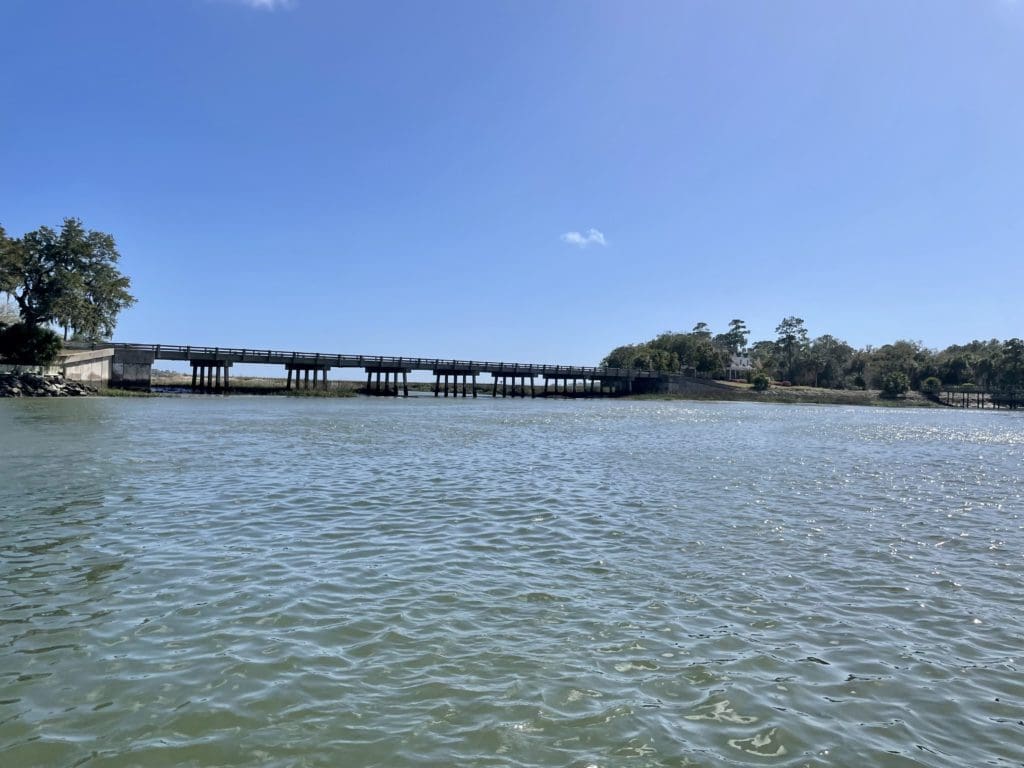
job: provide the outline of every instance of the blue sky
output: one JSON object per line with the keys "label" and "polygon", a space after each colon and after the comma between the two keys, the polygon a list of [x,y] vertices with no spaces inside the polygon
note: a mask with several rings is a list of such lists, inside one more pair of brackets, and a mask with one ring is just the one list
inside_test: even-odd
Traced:
{"label": "blue sky", "polygon": [[131,341],[592,364],[614,346],[706,322],[720,332],[734,316],[745,319],[755,339],[771,337],[784,315],[803,316],[812,335],[831,333],[857,346],[910,338],[935,348],[979,338],[1023,336],[1024,3],[1005,0],[821,2],[817,0],[674,0],[670,2],[381,2],[198,0],[4,0],[1,4],[0,222],[14,235],[73,215],[116,237],[139,303],[122,316],[115,339]]}

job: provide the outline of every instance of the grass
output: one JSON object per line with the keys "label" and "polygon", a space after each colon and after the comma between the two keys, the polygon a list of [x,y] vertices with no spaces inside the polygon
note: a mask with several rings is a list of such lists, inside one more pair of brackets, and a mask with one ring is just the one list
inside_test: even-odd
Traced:
{"label": "grass", "polygon": [[321,389],[301,390],[283,390],[279,393],[289,397],[326,398],[343,398],[354,397],[359,393],[353,388],[334,387],[325,390]]}
{"label": "grass", "polygon": [[99,388],[97,394],[104,397],[131,398],[137,398],[158,397],[162,396],[161,394],[147,391],[110,388]]}
{"label": "grass", "polygon": [[807,386],[772,387],[760,392],[745,382],[715,382],[721,386],[677,394],[666,394],[634,395],[630,399],[659,399],[715,401],[765,402],[787,404],[819,404],[894,407],[941,407],[926,396],[916,392],[909,392],[901,398],[885,398],[879,390],[843,390],[819,388]]}

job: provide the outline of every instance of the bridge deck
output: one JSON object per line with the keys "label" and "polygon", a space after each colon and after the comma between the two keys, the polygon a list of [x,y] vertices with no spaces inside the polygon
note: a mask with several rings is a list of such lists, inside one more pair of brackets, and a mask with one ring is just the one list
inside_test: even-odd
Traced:
{"label": "bridge deck", "polygon": [[429,358],[315,353],[306,352],[174,345],[122,343],[105,343],[91,346],[151,354],[155,360],[204,361],[230,363],[272,364],[294,366],[353,368],[384,371],[475,372],[487,373],[496,377],[543,376],[547,378],[612,379],[658,378],[665,375],[659,372],[639,369],[516,363]]}

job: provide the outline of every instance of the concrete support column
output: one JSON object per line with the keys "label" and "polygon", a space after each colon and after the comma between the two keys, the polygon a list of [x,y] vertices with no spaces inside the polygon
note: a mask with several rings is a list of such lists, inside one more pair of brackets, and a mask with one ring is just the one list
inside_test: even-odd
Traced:
{"label": "concrete support column", "polygon": [[472,376],[472,397],[477,399],[477,375],[475,372]]}
{"label": "concrete support column", "polygon": [[434,391],[434,396],[437,397],[439,396],[440,388],[440,372],[435,374],[436,377]]}
{"label": "concrete support column", "polygon": [[403,381],[403,389],[404,397],[408,397],[409,393],[407,377],[407,372],[403,371],[402,375]]}
{"label": "concrete support column", "polygon": [[196,390],[197,382],[197,369],[195,364],[193,361],[192,366],[192,380],[191,387],[194,392]]}

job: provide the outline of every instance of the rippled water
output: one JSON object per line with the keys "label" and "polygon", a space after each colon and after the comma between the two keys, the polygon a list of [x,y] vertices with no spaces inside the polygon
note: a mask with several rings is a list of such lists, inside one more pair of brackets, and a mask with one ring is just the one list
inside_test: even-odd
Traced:
{"label": "rippled water", "polygon": [[1019,414],[615,401],[317,400],[189,397],[0,402],[0,766],[685,766],[1019,766],[1024,760],[1024,421]]}

